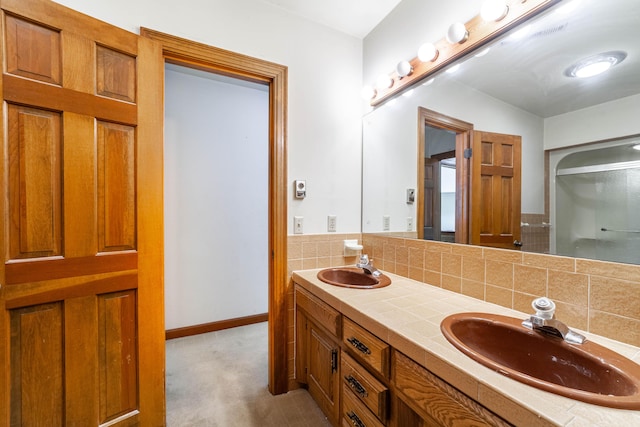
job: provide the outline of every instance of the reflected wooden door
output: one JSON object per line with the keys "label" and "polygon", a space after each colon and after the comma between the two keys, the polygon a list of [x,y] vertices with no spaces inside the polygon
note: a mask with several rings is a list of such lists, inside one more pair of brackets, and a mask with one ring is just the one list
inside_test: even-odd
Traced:
{"label": "reflected wooden door", "polygon": [[440,159],[424,158],[424,224],[423,239],[441,241],[441,196],[440,163]]}
{"label": "reflected wooden door", "polygon": [[4,66],[1,82],[3,93],[0,208],[4,221],[0,236],[3,258],[0,274],[0,357],[4,368],[0,373],[0,424],[15,426],[164,425],[164,345],[162,259],[162,101],[163,60],[158,44],[46,0],[0,0]]}
{"label": "reflected wooden door", "polygon": [[474,131],[472,144],[471,191],[471,217],[470,244],[513,249],[519,249],[520,235],[521,205],[521,136]]}

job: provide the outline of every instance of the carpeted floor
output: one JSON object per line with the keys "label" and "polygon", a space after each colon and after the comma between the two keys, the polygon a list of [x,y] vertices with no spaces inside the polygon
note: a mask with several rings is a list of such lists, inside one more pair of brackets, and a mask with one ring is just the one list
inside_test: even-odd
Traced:
{"label": "carpeted floor", "polygon": [[268,347],[267,340],[268,326],[265,322],[257,324],[167,341],[166,352],[167,426],[172,427],[190,426],[207,427],[294,427],[330,427],[329,423],[305,389],[296,390],[283,395],[273,396],[267,391],[267,355]]}

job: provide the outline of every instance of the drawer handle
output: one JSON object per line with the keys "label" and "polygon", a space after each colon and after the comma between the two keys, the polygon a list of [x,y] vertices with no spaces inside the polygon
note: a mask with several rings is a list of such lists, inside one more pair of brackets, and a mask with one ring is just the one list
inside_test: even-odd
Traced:
{"label": "drawer handle", "polygon": [[349,411],[346,415],[349,417],[352,423],[355,427],[367,427],[353,411]]}
{"label": "drawer handle", "polygon": [[366,390],[358,380],[351,375],[343,377],[345,378],[351,388],[359,395],[364,398],[368,397],[368,393]]}
{"label": "drawer handle", "polygon": [[360,341],[354,337],[351,337],[346,340],[351,344],[359,351],[367,355],[370,355],[371,353],[370,349],[364,344]]}

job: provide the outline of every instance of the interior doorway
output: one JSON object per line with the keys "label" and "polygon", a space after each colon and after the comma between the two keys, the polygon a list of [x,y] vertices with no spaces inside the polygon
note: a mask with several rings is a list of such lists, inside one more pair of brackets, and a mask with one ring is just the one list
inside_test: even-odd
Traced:
{"label": "interior doorway", "polygon": [[161,43],[164,57],[166,62],[182,65],[195,69],[212,72],[253,82],[266,84],[269,88],[269,140],[268,144],[269,158],[268,211],[268,280],[269,364],[268,368],[269,390],[272,394],[280,394],[288,391],[288,366],[287,353],[288,335],[287,290],[287,184],[286,141],[287,91],[287,67],[177,37],[146,28],[140,28],[141,35]]}
{"label": "interior doorway", "polygon": [[425,196],[422,200],[424,211],[424,222],[423,239],[428,240],[455,242],[456,162],[455,155],[456,133],[450,130],[432,126],[425,124],[424,191]]}
{"label": "interior doorway", "polygon": [[418,113],[418,193],[417,225],[418,238],[423,239],[462,243],[469,243],[469,184],[470,164],[469,157],[473,125],[419,106]]}
{"label": "interior doorway", "polygon": [[167,62],[165,66],[164,210],[165,226],[165,325],[167,339],[224,329],[238,325],[266,321],[268,309],[268,177],[269,154],[268,145],[269,86]]}

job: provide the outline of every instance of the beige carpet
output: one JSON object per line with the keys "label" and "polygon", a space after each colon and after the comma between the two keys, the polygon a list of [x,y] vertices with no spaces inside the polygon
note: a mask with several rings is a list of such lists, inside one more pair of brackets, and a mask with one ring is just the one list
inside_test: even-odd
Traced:
{"label": "beige carpet", "polygon": [[189,337],[168,340],[166,344],[166,369],[167,423],[168,427],[191,426],[224,427],[284,427],[289,426],[330,427],[329,423],[306,390],[296,390],[283,395],[273,396],[267,391],[267,322]]}

